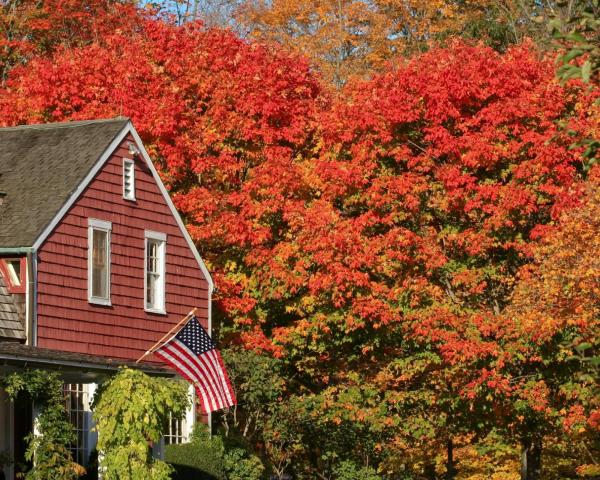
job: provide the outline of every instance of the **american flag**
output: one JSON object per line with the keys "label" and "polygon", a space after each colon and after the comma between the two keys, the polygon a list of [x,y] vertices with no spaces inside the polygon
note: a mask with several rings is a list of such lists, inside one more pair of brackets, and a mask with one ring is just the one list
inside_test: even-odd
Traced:
{"label": "american flag", "polygon": [[214,343],[196,317],[192,316],[182,329],[153,353],[174,368],[187,380],[194,385],[203,411],[206,413],[229,407],[236,404],[234,392],[227,374],[220,354],[216,348]]}

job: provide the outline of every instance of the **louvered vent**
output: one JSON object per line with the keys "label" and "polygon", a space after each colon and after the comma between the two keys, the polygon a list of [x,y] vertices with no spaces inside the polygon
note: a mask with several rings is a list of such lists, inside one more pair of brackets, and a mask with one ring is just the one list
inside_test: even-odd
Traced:
{"label": "louvered vent", "polygon": [[123,198],[130,200],[135,200],[135,169],[133,160],[123,159]]}

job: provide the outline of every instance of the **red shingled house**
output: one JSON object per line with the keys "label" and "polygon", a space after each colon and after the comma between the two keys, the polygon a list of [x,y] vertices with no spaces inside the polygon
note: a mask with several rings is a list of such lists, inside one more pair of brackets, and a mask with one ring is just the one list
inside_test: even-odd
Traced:
{"label": "red shingled house", "polygon": [[[84,464],[95,442],[90,432],[89,400],[97,382],[121,364],[134,361],[194,307],[198,308],[196,315],[210,332],[212,280],[131,122],[121,119],[24,126],[0,129],[0,373],[28,366],[60,369],[65,377],[65,391],[70,397],[71,416],[78,431],[78,443],[74,447],[75,459]],[[20,456],[20,435],[32,427],[30,406],[9,404],[0,393],[0,449]],[[166,441],[177,442],[185,440],[193,421],[191,413],[186,424],[173,424]],[[156,363],[141,367],[155,374],[169,374]]]}

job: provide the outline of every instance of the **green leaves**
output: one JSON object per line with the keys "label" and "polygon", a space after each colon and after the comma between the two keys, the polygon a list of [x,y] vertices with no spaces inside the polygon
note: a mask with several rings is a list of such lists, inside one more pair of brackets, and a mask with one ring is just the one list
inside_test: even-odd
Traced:
{"label": "green leaves", "polygon": [[32,433],[25,439],[27,443],[26,459],[33,462],[33,468],[26,473],[26,480],[46,480],[51,479],[74,480],[84,473],[85,469],[73,461],[69,447],[75,438],[75,433],[66,413],[63,392],[63,383],[59,373],[42,370],[23,370],[25,371],[12,373],[1,380],[2,385],[11,400],[16,400],[34,402],[40,409],[40,413],[37,419],[38,436]]}
{"label": "green leaves", "polygon": [[93,401],[93,414],[99,434],[97,448],[103,452],[100,463],[104,477],[108,480],[166,480],[170,478],[171,467],[162,461],[154,459],[151,454],[151,446],[160,439],[171,418],[181,418],[190,402],[187,393],[187,384],[149,376],[140,371],[126,368],[122,368],[116,375],[100,386]]}
{"label": "green leaves", "polygon": [[600,40],[600,6],[596,0],[585,2],[581,10],[573,9],[577,13],[570,18],[564,19],[554,18],[548,26],[554,31],[554,36],[558,41],[561,47],[566,48],[567,52],[558,58],[562,65],[558,71],[559,77],[563,82],[573,78],[579,78],[585,83],[597,82],[600,68],[600,50],[597,45]]}

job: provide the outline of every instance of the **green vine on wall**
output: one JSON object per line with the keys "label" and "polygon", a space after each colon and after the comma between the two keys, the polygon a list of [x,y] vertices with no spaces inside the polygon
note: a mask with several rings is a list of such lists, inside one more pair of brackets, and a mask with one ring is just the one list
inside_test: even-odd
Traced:
{"label": "green vine on wall", "polygon": [[93,404],[93,413],[99,435],[97,447],[102,453],[100,468],[104,480],[168,480],[173,468],[166,463],[152,457],[151,446],[159,441],[170,418],[181,418],[189,404],[186,384],[166,379],[151,377],[140,371],[123,368],[116,375],[102,385],[97,392]]}
{"label": "green vine on wall", "polygon": [[2,386],[11,400],[16,400],[19,395],[25,395],[39,410],[36,426],[38,434],[31,433],[25,439],[28,445],[25,456],[26,460],[34,463],[34,467],[26,473],[25,480],[71,480],[77,478],[85,473],[85,469],[73,460],[69,446],[75,439],[73,428],[67,417],[63,392],[63,382],[59,373],[42,370],[26,370],[8,375],[1,379]]}

